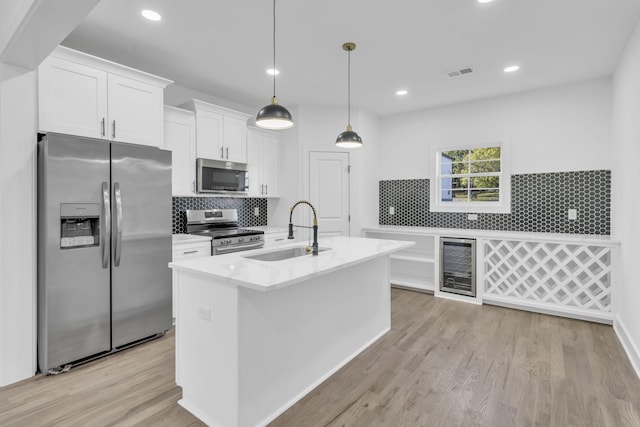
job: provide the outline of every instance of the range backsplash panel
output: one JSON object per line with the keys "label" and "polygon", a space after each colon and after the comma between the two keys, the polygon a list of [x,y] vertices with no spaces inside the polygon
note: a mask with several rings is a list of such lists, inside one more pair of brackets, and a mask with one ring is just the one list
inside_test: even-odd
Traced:
{"label": "range backsplash panel", "polygon": [[[511,175],[511,214],[496,214],[478,213],[478,219],[474,221],[467,219],[468,213],[430,212],[430,179],[389,180],[379,182],[379,225],[387,225],[471,229],[606,235],[610,235],[611,183],[611,171],[606,170]],[[568,220],[567,209],[577,209],[577,220]],[[389,215],[389,206],[395,207],[395,215]]]}
{"label": "range backsplash panel", "polygon": [[[246,227],[267,226],[267,199],[263,198],[241,198],[219,197],[173,197],[173,217],[172,232],[175,234],[186,233],[186,210],[199,209],[237,209],[238,213],[238,222],[240,227]],[[259,207],[259,216],[254,216],[255,207]]]}

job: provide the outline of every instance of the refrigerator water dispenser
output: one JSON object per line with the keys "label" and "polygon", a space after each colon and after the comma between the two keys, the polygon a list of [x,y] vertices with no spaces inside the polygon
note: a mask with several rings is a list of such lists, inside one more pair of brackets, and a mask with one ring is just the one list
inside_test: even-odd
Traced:
{"label": "refrigerator water dispenser", "polygon": [[60,248],[65,249],[82,248],[95,246],[99,246],[99,238],[100,228],[99,223],[100,213],[100,204],[76,204],[62,203],[60,207]]}

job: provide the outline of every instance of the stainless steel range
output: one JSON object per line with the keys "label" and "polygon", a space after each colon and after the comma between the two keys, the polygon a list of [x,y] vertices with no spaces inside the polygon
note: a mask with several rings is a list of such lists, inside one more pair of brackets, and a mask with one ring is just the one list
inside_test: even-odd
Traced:
{"label": "stainless steel range", "polygon": [[245,229],[238,228],[238,217],[237,210],[233,209],[212,209],[208,210],[186,210],[187,224],[187,233],[208,236],[212,237],[212,255],[218,255],[252,249],[260,248],[264,246],[264,232],[259,230]]}

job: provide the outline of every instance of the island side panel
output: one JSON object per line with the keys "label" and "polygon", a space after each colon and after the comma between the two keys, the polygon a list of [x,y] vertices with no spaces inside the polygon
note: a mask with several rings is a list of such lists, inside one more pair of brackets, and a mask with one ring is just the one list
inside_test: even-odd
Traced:
{"label": "island side panel", "polygon": [[385,255],[371,260],[274,291],[261,292],[241,287],[239,297],[239,426],[265,425],[293,404],[390,329],[389,257]]}
{"label": "island side panel", "polygon": [[237,403],[238,391],[238,290],[236,286],[222,283],[210,278],[179,270],[179,308],[176,323],[178,338],[176,345],[180,355],[180,381],[183,391],[183,396],[179,404],[210,426],[238,426],[238,407]]}

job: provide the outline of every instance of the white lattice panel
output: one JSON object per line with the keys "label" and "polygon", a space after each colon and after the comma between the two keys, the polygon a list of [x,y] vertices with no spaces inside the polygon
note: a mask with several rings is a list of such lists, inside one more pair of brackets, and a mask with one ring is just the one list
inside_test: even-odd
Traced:
{"label": "white lattice panel", "polygon": [[611,313],[611,299],[612,247],[600,246],[589,244],[572,244],[507,240],[486,240],[484,244],[484,294],[559,306],[605,313]]}

